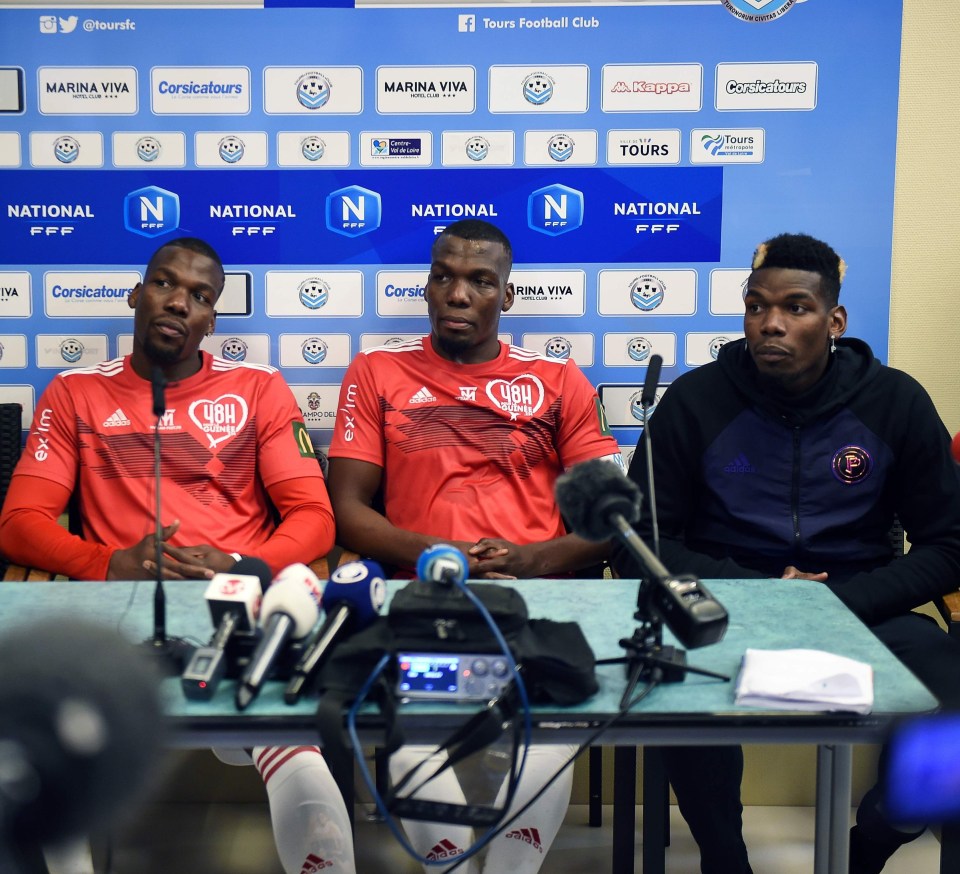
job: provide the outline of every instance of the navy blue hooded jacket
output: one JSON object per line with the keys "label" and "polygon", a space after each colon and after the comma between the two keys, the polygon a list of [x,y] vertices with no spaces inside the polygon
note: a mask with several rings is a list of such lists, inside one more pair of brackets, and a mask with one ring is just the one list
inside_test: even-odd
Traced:
{"label": "navy blue hooded jacket", "polygon": [[[829,572],[828,586],[867,624],[880,622],[960,587],[960,476],[950,454],[950,438],[926,391],[911,376],[880,364],[862,340],[841,340],[825,374],[807,393],[792,397],[767,390],[742,339],[722,346],[717,361],[682,375],[665,391],[650,420],[662,561],[673,574],[692,573],[702,578],[780,577],[789,564],[809,573]],[[896,513],[912,545],[908,555],[895,560],[888,534]],[[647,494],[645,440],[641,439],[628,472]],[[614,549],[614,565],[622,577],[642,576],[637,563],[620,544]],[[650,545],[652,533],[646,501],[637,530]]]}

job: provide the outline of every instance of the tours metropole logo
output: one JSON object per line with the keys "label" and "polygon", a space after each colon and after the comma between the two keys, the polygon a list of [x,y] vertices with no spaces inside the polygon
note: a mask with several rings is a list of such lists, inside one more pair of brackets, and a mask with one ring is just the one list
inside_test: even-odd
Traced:
{"label": "tours metropole logo", "polygon": [[797,0],[722,0],[724,6],[731,14],[744,21],[763,23],[775,20],[790,10]]}

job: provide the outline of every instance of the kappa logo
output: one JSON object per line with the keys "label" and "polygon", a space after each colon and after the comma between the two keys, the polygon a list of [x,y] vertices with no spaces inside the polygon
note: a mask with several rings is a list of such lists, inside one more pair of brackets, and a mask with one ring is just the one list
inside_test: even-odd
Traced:
{"label": "kappa logo", "polygon": [[213,400],[201,399],[194,401],[190,406],[188,412],[190,418],[199,429],[207,436],[211,450],[221,443],[231,438],[241,431],[247,422],[248,408],[245,400],[238,395],[226,394]]}
{"label": "kappa logo", "polygon": [[130,426],[131,422],[121,408],[117,408],[115,412],[104,421],[102,425],[105,428]]}
{"label": "kappa logo", "polygon": [[540,410],[544,399],[544,388],[539,378],[532,374],[522,374],[508,382],[502,379],[490,381],[486,387],[486,393],[495,406],[510,415],[510,421],[516,421],[520,415],[532,417]]}
{"label": "kappa logo", "polygon": [[429,390],[424,386],[408,399],[408,404],[419,404],[436,402],[437,398],[431,394]]}

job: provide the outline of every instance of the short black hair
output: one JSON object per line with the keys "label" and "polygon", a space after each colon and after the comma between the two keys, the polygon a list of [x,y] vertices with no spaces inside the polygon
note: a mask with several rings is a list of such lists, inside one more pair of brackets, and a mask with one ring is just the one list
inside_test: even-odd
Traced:
{"label": "short black hair", "polygon": [[[167,242],[154,251],[147,266],[147,273],[160,252],[168,248],[182,248],[202,255],[213,261],[218,267],[223,278],[225,274],[221,258],[214,248],[204,240],[193,237],[180,237]],[[221,282],[221,292],[223,284]]]}
{"label": "short black hair", "polygon": [[491,223],[480,219],[464,219],[453,223],[445,227],[433,244],[434,250],[444,236],[453,236],[470,241],[482,241],[499,243],[503,248],[507,258],[507,273],[512,266],[513,256],[511,243],[503,231]]}
{"label": "short black hair", "polygon": [[751,269],[776,268],[795,269],[818,273],[821,277],[821,291],[827,303],[832,307],[838,304],[841,285],[846,271],[846,265],[842,258],[827,244],[809,235],[801,233],[782,233],[760,244],[754,253]]}

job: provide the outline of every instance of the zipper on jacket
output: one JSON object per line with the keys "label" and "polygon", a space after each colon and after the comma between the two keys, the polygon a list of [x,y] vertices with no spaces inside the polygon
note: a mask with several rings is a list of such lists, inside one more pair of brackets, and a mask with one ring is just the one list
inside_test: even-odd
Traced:
{"label": "zipper on jacket", "polygon": [[794,426],[792,438],[793,448],[793,468],[792,475],[791,508],[795,549],[799,550],[801,538],[799,519],[800,478],[801,474],[800,465],[801,460],[800,449],[801,435],[799,426]]}

